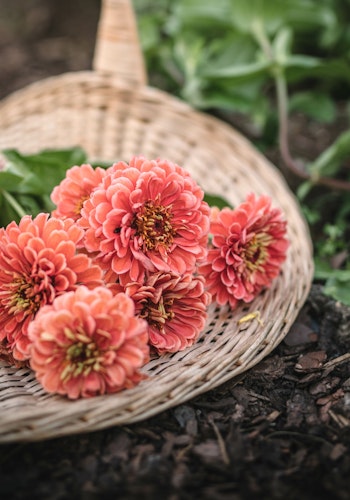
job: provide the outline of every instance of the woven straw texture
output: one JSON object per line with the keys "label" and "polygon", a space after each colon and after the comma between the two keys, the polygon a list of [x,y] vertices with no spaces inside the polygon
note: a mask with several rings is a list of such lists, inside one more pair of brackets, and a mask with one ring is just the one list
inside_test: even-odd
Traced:
{"label": "woven straw texture", "polygon": [[[186,168],[206,192],[223,196],[233,205],[242,201],[248,192],[271,195],[274,205],[282,208],[288,221],[288,229],[291,245],[280,275],[269,290],[264,291],[253,303],[243,305],[233,312],[224,307],[211,306],[206,327],[195,345],[182,352],[153,359],[143,370],[149,377],[133,389],[116,394],[71,402],[60,396],[47,394],[36,381],[31,371],[0,365],[0,442],[34,441],[76,433],[87,432],[121,424],[127,424],[145,419],[207,391],[244,372],[259,362],[277,346],[288,332],[308,294],[313,276],[312,248],[308,231],[297,203],[280,173],[244,138],[227,124],[194,110],[185,103],[157,89],[148,87],[132,7],[128,0],[103,0],[92,71],[69,73],[33,84],[13,94],[0,103],[0,149],[13,147],[29,153],[46,148],[59,148],[79,145],[85,149],[91,159],[107,161],[128,160],[134,155],[142,154],[149,158],[164,157]],[[253,314],[248,321],[239,322],[240,318],[259,311],[261,322]]]}

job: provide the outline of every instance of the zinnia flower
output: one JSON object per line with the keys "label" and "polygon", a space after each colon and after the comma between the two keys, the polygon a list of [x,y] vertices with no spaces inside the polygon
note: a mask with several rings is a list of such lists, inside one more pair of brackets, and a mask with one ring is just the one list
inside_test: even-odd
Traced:
{"label": "zinnia flower", "polygon": [[51,194],[51,199],[56,206],[56,208],[52,213],[53,216],[67,218],[72,218],[76,220],[80,218],[80,214],[84,201],[89,198],[91,192],[101,181],[106,174],[106,170],[100,167],[93,168],[90,164],[84,164],[80,166],[74,166],[66,171],[66,176],[59,185],[55,186]]}
{"label": "zinnia flower", "polygon": [[76,247],[85,234],[82,229],[78,227],[72,219],[49,218],[49,214],[42,213],[33,219],[29,215],[22,218],[18,225],[13,221],[5,228],[0,228],[0,340],[3,344],[2,352],[12,353],[14,358],[20,361],[28,358],[27,349],[29,341],[27,331],[29,323],[35,316],[41,306],[52,303],[55,297],[69,290],[73,290],[80,284],[85,284],[92,287],[102,283],[102,272],[99,266],[95,265],[87,255],[80,255],[76,253]]}
{"label": "zinnia flower", "polygon": [[28,360],[19,361],[13,357],[13,350],[8,347],[7,342],[6,342],[1,343],[0,341],[0,360],[4,361],[9,365],[14,366],[18,368],[27,368],[28,366]]}
{"label": "zinnia flower", "polygon": [[82,285],[74,291],[66,293],[56,298],[51,305],[43,306],[29,326],[28,334],[32,343],[30,350],[30,364],[38,380],[48,392],[66,395],[72,399],[116,392],[126,388],[131,388],[144,377],[139,370],[149,359],[149,348],[146,322],[134,315],[134,303],[124,292],[113,296],[112,291],[102,286],[90,290]]}
{"label": "zinnia flower", "polygon": [[209,250],[206,264],[200,267],[199,271],[205,276],[207,287],[218,304],[223,305],[229,303],[232,308],[236,306],[238,301],[250,302],[265,287],[269,287],[273,279],[278,276],[281,266],[285,259],[288,246],[288,241],[286,237],[286,222],[282,220],[282,214],[280,209],[271,207],[271,200],[266,194],[258,198],[253,194],[249,194],[246,200],[235,209],[225,208],[220,211],[214,209],[211,222],[212,246]]}
{"label": "zinnia flower", "polygon": [[98,252],[97,259],[107,272],[111,270],[117,275],[128,275],[128,281],[142,281],[145,272],[173,272],[183,274],[194,269],[198,261],[204,260],[206,256],[210,209],[207,203],[203,201],[204,192],[183,168],[166,160],[147,160],[142,157],[134,157],[129,164],[119,162],[108,169],[108,174],[94,190],[89,199],[84,203],[79,224],[86,230],[85,247],[90,252]]}
{"label": "zinnia flower", "polygon": [[148,322],[149,342],[159,353],[180,351],[192,345],[198,338],[200,333],[204,327],[207,316],[207,307],[210,301],[210,294],[205,291],[203,276],[195,276],[190,273],[181,276],[173,273],[152,273],[145,277],[143,284],[137,283],[130,283],[125,286],[125,292],[135,301],[136,314]]}

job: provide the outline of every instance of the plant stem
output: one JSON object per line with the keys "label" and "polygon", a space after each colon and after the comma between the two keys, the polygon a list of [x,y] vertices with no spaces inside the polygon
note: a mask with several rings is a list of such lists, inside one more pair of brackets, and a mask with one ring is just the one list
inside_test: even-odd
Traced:
{"label": "plant stem", "polygon": [[252,33],[268,61],[275,63],[272,47],[269,39],[266,35],[263,24],[260,19],[256,19],[252,22],[251,27]]}
{"label": "plant stem", "polygon": [[288,135],[288,98],[287,83],[284,68],[276,59],[273,52],[273,48],[269,39],[265,32],[263,24],[257,20],[251,25],[252,33],[265,56],[271,64],[271,70],[276,88],[276,93],[278,117],[278,124],[279,128],[278,137],[280,151],[284,163],[289,170],[301,179],[310,181],[314,184],[323,185],[332,189],[343,191],[350,191],[350,182],[328,177],[320,177],[316,178],[301,168],[299,166],[290,153]]}
{"label": "plant stem", "polygon": [[299,168],[290,153],[288,137],[288,96],[286,79],[283,70],[277,67],[274,73],[274,77],[276,88],[277,103],[279,128],[278,139],[280,151],[285,164],[293,173],[306,180],[310,178],[309,174]]}
{"label": "plant stem", "polygon": [[2,193],[4,197],[18,215],[21,219],[26,213],[22,207],[16,200],[8,191],[4,190],[3,189]]}
{"label": "plant stem", "polygon": [[277,101],[279,130],[279,144],[281,155],[286,166],[297,176],[305,180],[311,180],[314,184],[323,185],[330,188],[343,191],[350,191],[350,182],[340,180],[328,177],[314,177],[299,167],[290,154],[288,138],[288,103],[287,84],[283,69],[280,71],[277,67],[274,76],[276,87]]}

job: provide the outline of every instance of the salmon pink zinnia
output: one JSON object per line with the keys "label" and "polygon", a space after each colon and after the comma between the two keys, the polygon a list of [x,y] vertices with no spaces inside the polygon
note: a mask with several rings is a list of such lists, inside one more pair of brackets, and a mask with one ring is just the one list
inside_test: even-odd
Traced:
{"label": "salmon pink zinnia", "polygon": [[207,316],[207,307],[210,301],[210,294],[205,291],[204,280],[202,276],[196,276],[189,273],[181,276],[173,273],[162,273],[158,272],[145,276],[144,283],[130,283],[125,286],[125,291],[135,301],[136,314],[148,321],[149,342],[159,353],[180,351],[190,346],[197,340],[200,333],[204,327]]}
{"label": "salmon pink zinnia", "polygon": [[220,211],[214,209],[211,221],[212,244],[208,254],[207,263],[200,267],[200,271],[205,277],[207,287],[218,304],[223,305],[228,304],[234,308],[239,300],[250,303],[264,287],[269,287],[272,281],[280,272],[281,264],[285,261],[288,242],[286,235],[286,223],[282,218],[282,213],[280,209],[271,207],[271,200],[268,196],[264,195],[257,198],[254,194],[249,194],[244,202],[235,209],[225,208]]}
{"label": "salmon pink zinnia", "polygon": [[142,157],[133,157],[129,164],[121,162],[115,164],[107,170],[108,174],[84,204],[79,224],[86,230],[85,247],[90,252],[97,252],[97,259],[107,272],[112,271],[116,276],[124,275],[124,281],[142,281],[146,270],[150,272],[172,272],[179,273],[192,272],[198,261],[206,260],[210,210],[208,204],[203,200],[204,192],[183,168],[166,160],[147,160]]}
{"label": "salmon pink zinnia", "polygon": [[28,358],[27,350],[29,341],[27,334],[28,325],[35,316],[41,306],[52,303],[55,297],[69,290],[73,290],[80,284],[87,284],[90,288],[102,283],[102,272],[99,266],[95,265],[87,255],[80,255],[76,253],[76,247],[83,237],[84,233],[82,229],[78,227],[72,219],[49,218],[49,214],[41,213],[33,219],[30,215],[24,216],[18,224],[13,221],[5,228],[0,228],[0,339],[3,356],[10,360],[12,356],[20,362]]}
{"label": "salmon pink zinnia", "polygon": [[48,392],[66,395],[71,399],[117,392],[125,388],[130,388],[145,378],[139,370],[149,359],[147,323],[134,315],[134,303],[124,292],[114,295],[108,288],[100,286],[90,291],[86,286],[81,286],[74,291],[66,293],[56,298],[51,305],[43,306],[29,326],[29,335],[31,342],[31,350],[30,364],[38,380]]}
{"label": "salmon pink zinnia", "polygon": [[56,208],[51,214],[57,217],[70,218],[76,219],[80,218],[80,214],[84,201],[89,198],[91,192],[101,181],[106,174],[106,170],[100,167],[93,168],[90,164],[84,164],[80,166],[74,166],[66,171],[66,175],[59,185],[55,186],[51,194],[51,199],[56,206]]}

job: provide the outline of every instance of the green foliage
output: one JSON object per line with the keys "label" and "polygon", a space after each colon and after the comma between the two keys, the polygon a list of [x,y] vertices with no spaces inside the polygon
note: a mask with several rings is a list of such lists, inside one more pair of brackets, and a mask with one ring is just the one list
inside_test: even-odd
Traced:
{"label": "green foliage", "polygon": [[304,213],[309,224],[314,243],[315,263],[315,280],[324,284],[324,292],[350,306],[350,198],[349,193],[326,192],[313,188],[305,183],[300,186],[298,193],[301,200]]}
{"label": "green foliage", "polygon": [[63,150],[46,150],[34,155],[24,155],[15,150],[9,149],[2,152],[7,161],[4,170],[0,170],[0,226],[5,226],[13,220],[18,221],[23,215],[28,214],[37,215],[40,211],[49,212],[54,208],[50,198],[50,194],[53,188],[64,178],[67,169],[74,165],[79,165],[86,162],[86,153],[79,147],[71,149]]}
{"label": "green foliage", "polygon": [[206,201],[207,202],[209,206],[214,207],[221,209],[226,207],[233,208],[226,199],[223,198],[217,195],[213,195],[209,193],[205,193],[204,197],[204,201]]}
{"label": "green foliage", "polygon": [[289,103],[289,108],[290,112],[300,112],[321,123],[330,124],[336,119],[336,107],[334,101],[327,93],[319,91],[312,92],[308,90],[305,91],[295,92],[291,97]]}
{"label": "green foliage", "polygon": [[311,164],[309,168],[313,176],[335,176],[340,169],[340,167],[346,159],[350,157],[350,129],[339,135],[339,136],[330,147],[329,147]]}
{"label": "green foliage", "polygon": [[[350,98],[350,10],[348,0],[214,0],[133,0],[139,23],[141,39],[151,83],[179,96],[196,108],[212,112],[234,123],[234,116],[243,118],[248,130],[254,130],[253,140],[261,150],[278,143],[278,132],[283,120],[287,121],[289,113],[302,113],[312,120],[331,127],[337,116],[338,107]],[[317,183],[320,177],[331,177],[349,183],[350,131],[345,131],[312,162],[305,161],[304,167],[310,179],[299,184],[296,192],[309,225],[315,248],[316,279],[324,283],[325,292],[350,305],[350,278],[349,274],[350,262],[349,234],[350,204],[348,191],[320,188]]]}
{"label": "green foliage", "polygon": [[[246,114],[256,126],[265,126],[268,122],[271,111],[271,77],[278,68],[284,68],[288,81],[296,84],[312,78],[314,88],[326,96],[340,80],[349,90],[350,80],[350,32],[341,2],[321,0],[212,0],[178,0],[174,2],[167,0],[134,0],[139,23],[142,44],[145,54],[151,82],[179,95],[195,107],[204,109],[221,108]],[[265,119],[255,123],[255,110],[258,104],[260,112],[265,109]],[[312,105],[310,114],[314,117],[316,107]]]}

